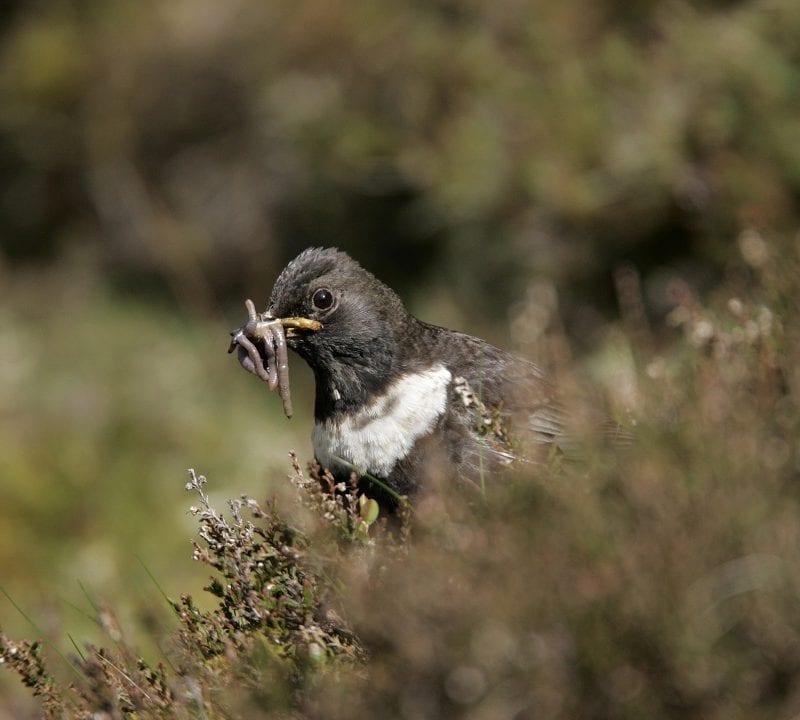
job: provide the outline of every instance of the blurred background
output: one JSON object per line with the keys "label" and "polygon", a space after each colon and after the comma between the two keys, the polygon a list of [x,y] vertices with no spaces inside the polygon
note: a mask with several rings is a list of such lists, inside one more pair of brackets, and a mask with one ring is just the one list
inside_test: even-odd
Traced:
{"label": "blurred background", "polygon": [[[81,608],[106,601],[123,614],[160,603],[148,570],[171,596],[203,585],[206,573],[189,562],[194,521],[187,516],[186,467],[206,473],[217,498],[278,492],[289,449],[309,459],[312,391],[309,374],[297,358],[292,364],[296,417],[285,420],[279,403],[225,354],[228,330],[243,323],[245,296],[263,308],[275,277],[286,262],[308,245],[338,245],[395,288],[421,318],[477,334],[537,358],[536,338],[558,322],[578,357],[592,355],[618,315],[614,278],[619,268],[637,268],[649,318],[659,327],[676,280],[702,294],[713,289],[751,238],[796,230],[800,192],[800,4],[793,0],[721,0],[632,3],[621,0],[440,0],[389,2],[211,0],[4,0],[0,16],[0,584],[45,632],[91,635]],[[0,625],[10,634],[35,635],[7,598],[0,596]]]}

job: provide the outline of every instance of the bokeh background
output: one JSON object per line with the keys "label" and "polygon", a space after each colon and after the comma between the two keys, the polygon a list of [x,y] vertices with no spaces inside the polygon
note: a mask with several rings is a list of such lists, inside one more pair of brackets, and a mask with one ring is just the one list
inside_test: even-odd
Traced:
{"label": "bokeh background", "polygon": [[[308,457],[312,388],[302,363],[292,363],[296,416],[287,422],[276,397],[270,397],[225,354],[228,330],[242,323],[245,296],[263,307],[277,273],[302,247],[338,245],[396,288],[422,318],[481,335],[538,359],[536,338],[557,322],[577,363],[598,351],[618,317],[615,280],[621,268],[636,268],[649,319],[658,330],[677,281],[701,295],[713,290],[756,237],[795,233],[800,195],[800,5],[794,0],[627,2],[620,0],[442,0],[387,2],[211,0],[6,0],[0,8],[0,585],[44,631],[92,636],[83,608],[106,602],[133,623],[157,594],[148,572],[172,595],[202,586],[206,575],[189,561],[194,522],[186,515],[185,470],[191,466],[207,474],[218,497],[278,492],[289,449]],[[11,634],[36,634],[7,598],[0,596],[0,625]],[[0,674],[0,694],[17,681]],[[656,330],[657,342],[670,343],[670,334]]]}

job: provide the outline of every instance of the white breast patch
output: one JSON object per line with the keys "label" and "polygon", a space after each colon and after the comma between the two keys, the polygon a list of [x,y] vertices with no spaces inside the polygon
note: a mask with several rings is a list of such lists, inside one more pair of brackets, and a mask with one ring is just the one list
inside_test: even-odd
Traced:
{"label": "white breast patch", "polygon": [[390,385],[387,391],[358,412],[315,424],[312,437],[316,459],[325,467],[340,465],[339,457],[359,470],[382,478],[388,476],[396,463],[408,454],[417,440],[431,432],[445,410],[451,373],[441,364],[424,371],[405,375]]}

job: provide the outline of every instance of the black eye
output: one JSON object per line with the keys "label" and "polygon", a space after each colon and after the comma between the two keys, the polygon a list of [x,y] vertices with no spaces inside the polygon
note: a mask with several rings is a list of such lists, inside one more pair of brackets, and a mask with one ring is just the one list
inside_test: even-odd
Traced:
{"label": "black eye", "polygon": [[315,291],[312,297],[312,303],[315,308],[319,310],[325,310],[330,308],[333,303],[333,294],[327,289],[322,288]]}

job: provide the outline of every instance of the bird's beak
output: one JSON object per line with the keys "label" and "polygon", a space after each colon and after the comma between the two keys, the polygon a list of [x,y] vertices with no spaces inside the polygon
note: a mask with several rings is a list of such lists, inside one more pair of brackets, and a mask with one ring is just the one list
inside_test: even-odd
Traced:
{"label": "bird's beak", "polygon": [[298,331],[307,331],[316,332],[322,329],[323,325],[319,321],[301,317],[288,317],[279,319],[281,324],[286,331],[286,336],[290,338],[296,336]]}

